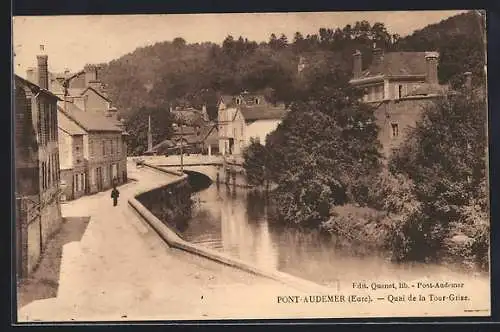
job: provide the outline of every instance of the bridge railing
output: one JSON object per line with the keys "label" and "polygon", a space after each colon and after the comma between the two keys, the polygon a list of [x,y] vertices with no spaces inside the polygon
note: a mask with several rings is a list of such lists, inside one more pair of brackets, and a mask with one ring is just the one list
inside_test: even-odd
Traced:
{"label": "bridge railing", "polygon": [[[159,165],[169,165],[176,166],[181,164],[181,155],[172,155],[170,156],[139,156],[132,159],[135,162],[139,161],[146,162],[150,164]],[[219,164],[223,163],[223,156],[213,156],[194,154],[190,155],[183,155],[183,161],[184,165],[188,165]]]}

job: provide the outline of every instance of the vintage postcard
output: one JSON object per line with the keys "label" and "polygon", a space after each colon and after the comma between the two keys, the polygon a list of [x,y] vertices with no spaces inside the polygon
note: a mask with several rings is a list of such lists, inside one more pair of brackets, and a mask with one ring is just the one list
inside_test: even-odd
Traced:
{"label": "vintage postcard", "polygon": [[13,19],[13,67],[16,206],[14,228],[18,322],[182,321],[193,320],[490,316],[490,221],[489,204],[485,11],[453,11],[260,13],[62,16],[18,16]]}

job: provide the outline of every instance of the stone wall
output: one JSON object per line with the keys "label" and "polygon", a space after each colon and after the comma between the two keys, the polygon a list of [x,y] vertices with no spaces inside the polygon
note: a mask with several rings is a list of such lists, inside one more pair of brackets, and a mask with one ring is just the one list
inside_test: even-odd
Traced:
{"label": "stone wall", "polygon": [[[424,108],[431,104],[434,99],[426,97],[428,98],[409,98],[398,101],[388,101],[380,105],[375,112],[376,122],[380,128],[379,135],[379,139],[383,147],[383,152],[386,157],[390,157],[393,150],[398,148],[404,141],[410,128],[415,126],[416,122],[420,119]],[[396,131],[396,135],[394,135],[394,131]]]}
{"label": "stone wall", "polygon": [[189,218],[191,218],[192,201],[191,199],[192,189],[187,180],[187,179],[180,182],[176,182],[168,185],[142,194],[135,198],[142,204],[154,215],[164,223],[176,230],[178,232],[182,232],[187,225]]}
{"label": "stone wall", "polygon": [[59,187],[60,173],[56,98],[39,90],[28,84],[16,79],[16,116],[16,134],[21,139],[17,142],[16,151],[16,195],[19,204],[16,213],[17,249],[16,253],[19,276],[26,276],[35,268],[45,245],[50,237],[58,230],[62,222],[59,200]]}
{"label": "stone wall", "polygon": [[37,265],[41,255],[40,238],[40,219],[38,218],[27,225],[27,255],[26,260],[27,268],[26,273],[29,274],[34,270]]}
{"label": "stone wall", "polygon": [[61,201],[65,201],[72,200],[73,198],[73,169],[62,169],[61,168],[60,173],[61,182],[64,183],[64,189],[62,190]]}

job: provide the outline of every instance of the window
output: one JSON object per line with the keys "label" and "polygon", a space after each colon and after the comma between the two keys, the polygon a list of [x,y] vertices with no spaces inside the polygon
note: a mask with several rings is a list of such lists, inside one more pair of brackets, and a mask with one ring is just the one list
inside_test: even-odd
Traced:
{"label": "window", "polygon": [[83,173],[80,175],[81,183],[80,189],[83,190],[85,187],[85,174]]}
{"label": "window", "polygon": [[48,145],[47,144],[49,137],[49,116],[47,104],[43,103],[44,107],[43,108],[44,115],[43,113],[44,123],[44,131],[43,129],[44,135],[44,145]]}
{"label": "window", "polygon": [[113,155],[114,153],[114,146],[113,146],[114,144],[113,143],[115,142],[111,141],[110,142],[110,154]]}
{"label": "window", "polygon": [[42,162],[41,167],[41,171],[42,175],[41,173],[42,181],[42,190],[45,189],[45,167],[44,162]]}
{"label": "window", "polygon": [[51,155],[51,177],[52,185],[55,185],[55,166],[54,168],[55,164],[55,155]]}
{"label": "window", "polygon": [[52,183],[51,182],[52,178],[51,180],[51,171],[52,171],[51,167],[51,163],[50,156],[51,158],[50,154],[49,157],[47,169],[47,187],[50,187]]}
{"label": "window", "polygon": [[106,153],[105,145],[105,141],[102,141],[102,155],[104,156]]}
{"label": "window", "polygon": [[[51,106],[48,102],[46,109],[47,123],[46,122],[47,128],[47,141],[51,141],[52,139],[52,125],[51,127],[52,121]],[[50,166],[49,167],[50,169]]]}
{"label": "window", "polygon": [[52,107],[53,117],[53,140],[56,141],[58,137],[57,136],[57,131],[58,133],[57,126],[57,107]]}
{"label": "window", "polygon": [[399,136],[399,130],[398,125],[397,123],[393,123],[391,124],[392,132],[392,137],[395,138]]}
{"label": "window", "polygon": [[259,104],[260,101],[259,98],[255,98],[255,104]]}
{"label": "window", "polygon": [[402,98],[403,88],[403,86],[402,85],[398,85],[398,99]]}
{"label": "window", "polygon": [[60,172],[59,159],[59,155],[57,154],[55,155],[56,163],[56,167],[57,171],[56,176],[56,180],[59,181],[60,179]]}
{"label": "window", "polygon": [[39,103],[38,114],[37,129],[38,139],[40,143],[43,143],[42,138],[43,140],[42,129],[42,113],[41,109],[42,105],[43,104]]}
{"label": "window", "polygon": [[240,98],[236,98],[236,104],[239,105],[241,104],[241,102]]}

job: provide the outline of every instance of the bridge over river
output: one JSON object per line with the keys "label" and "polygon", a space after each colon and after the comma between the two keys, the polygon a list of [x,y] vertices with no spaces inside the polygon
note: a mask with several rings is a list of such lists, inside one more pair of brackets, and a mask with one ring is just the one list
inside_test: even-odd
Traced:
{"label": "bridge over river", "polygon": [[[243,162],[242,158],[238,156],[204,155],[192,154],[190,155],[184,155],[182,160],[183,172],[187,174],[198,173],[202,174],[209,178],[213,183],[218,181],[222,183],[233,184],[247,186],[245,179],[244,171],[242,166]],[[181,155],[173,155],[171,156],[143,156],[131,158],[134,160],[141,161],[154,166],[169,170],[177,171],[181,171]]]}

